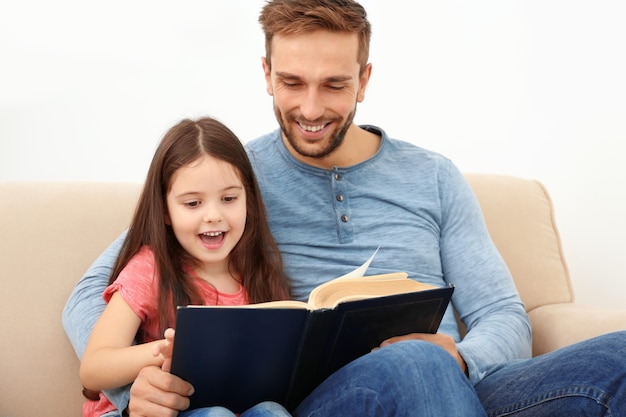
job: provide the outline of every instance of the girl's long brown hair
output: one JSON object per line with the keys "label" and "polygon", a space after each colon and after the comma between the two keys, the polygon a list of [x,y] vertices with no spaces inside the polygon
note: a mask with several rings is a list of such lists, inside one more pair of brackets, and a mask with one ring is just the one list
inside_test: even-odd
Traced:
{"label": "girl's long brown hair", "polygon": [[151,162],[146,181],[120,253],[112,271],[109,284],[115,281],[119,274],[129,261],[145,245],[150,246],[155,258],[155,269],[159,282],[159,297],[158,304],[160,333],[172,325],[170,317],[177,306],[202,303],[185,268],[194,265],[194,260],[182,247],[177,240],[171,227],[164,222],[167,211],[166,199],[172,177],[177,170],[207,154],[231,164],[236,170],[245,188],[247,207],[246,225],[242,236],[230,255],[230,266],[235,276],[239,276],[251,303],[255,303],[283,299],[289,295],[288,282],[283,270],[282,260],[276,244],[270,233],[265,209],[251,164],[241,142],[231,130],[213,118],[206,117],[195,120],[185,119],[170,129],[162,139]]}

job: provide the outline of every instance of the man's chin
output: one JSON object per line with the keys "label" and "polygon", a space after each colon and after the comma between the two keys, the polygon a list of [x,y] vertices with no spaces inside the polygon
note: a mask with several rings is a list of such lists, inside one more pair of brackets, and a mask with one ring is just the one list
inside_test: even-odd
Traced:
{"label": "man's chin", "polygon": [[298,126],[294,129],[287,132],[283,131],[283,135],[286,139],[292,151],[302,157],[317,159],[321,159],[328,156],[335,151],[340,143],[332,143],[337,132],[327,130],[318,135],[310,134],[304,134]]}
{"label": "man's chin", "polygon": [[312,146],[302,146],[292,147],[297,154],[303,157],[316,159],[321,158],[327,155],[326,151],[318,146]]}

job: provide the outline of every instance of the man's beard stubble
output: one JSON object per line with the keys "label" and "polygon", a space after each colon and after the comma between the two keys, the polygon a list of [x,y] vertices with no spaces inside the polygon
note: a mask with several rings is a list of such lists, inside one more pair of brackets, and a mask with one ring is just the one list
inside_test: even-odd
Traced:
{"label": "man's beard stubble", "polygon": [[313,152],[305,150],[296,140],[293,130],[286,127],[292,125],[285,122],[279,109],[275,105],[274,107],[275,115],[283,134],[293,149],[301,156],[310,158],[321,159],[333,153],[344,141],[346,133],[353,121],[356,111],[356,107],[348,116],[345,123],[341,126],[340,130],[336,130],[327,145]]}

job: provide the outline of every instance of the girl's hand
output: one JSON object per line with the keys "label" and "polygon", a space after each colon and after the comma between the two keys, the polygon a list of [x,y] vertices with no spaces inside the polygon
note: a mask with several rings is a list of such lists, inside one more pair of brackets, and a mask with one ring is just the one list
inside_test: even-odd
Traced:
{"label": "girl's hand", "polygon": [[167,328],[164,333],[164,339],[154,345],[153,352],[153,356],[160,356],[163,360],[161,367],[162,371],[168,372],[170,371],[174,340],[175,332],[173,328]]}

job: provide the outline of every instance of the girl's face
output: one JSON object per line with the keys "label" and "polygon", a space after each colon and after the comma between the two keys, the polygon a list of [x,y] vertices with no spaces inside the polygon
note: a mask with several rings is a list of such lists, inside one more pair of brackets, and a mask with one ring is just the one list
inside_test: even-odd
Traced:
{"label": "girl's face", "polygon": [[228,268],[229,255],[243,234],[246,222],[246,193],[236,169],[230,164],[208,155],[206,155],[177,170],[171,180],[170,187],[166,198],[167,206],[166,223],[172,226],[175,236],[185,250],[199,261],[200,268],[196,271],[203,278],[211,281],[229,275]]}

